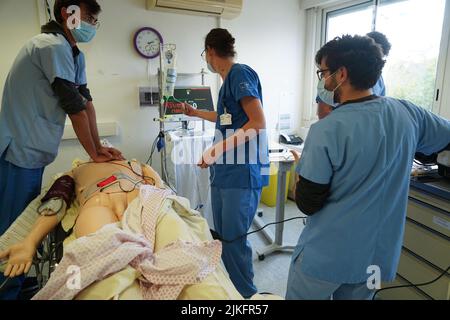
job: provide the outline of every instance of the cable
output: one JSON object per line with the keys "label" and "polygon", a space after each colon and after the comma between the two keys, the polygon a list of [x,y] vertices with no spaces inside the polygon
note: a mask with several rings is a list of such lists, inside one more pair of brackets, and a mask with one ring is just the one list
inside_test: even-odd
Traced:
{"label": "cable", "polygon": [[[90,200],[97,195],[97,191],[100,191],[100,193],[107,194],[105,195],[124,193],[130,193],[136,190],[136,186],[141,183],[146,181],[144,179],[134,183],[133,186],[132,190],[130,190],[128,191],[123,189],[121,184],[120,181],[120,180],[115,181],[112,183],[106,186],[101,188],[96,191],[88,198],[84,200],[83,206]],[[102,191],[116,184],[118,184],[121,191],[115,192],[102,193],[104,192]]]}
{"label": "cable", "polygon": [[149,157],[147,161],[146,160],[146,164],[152,165],[153,155],[155,151],[158,141],[159,137],[159,134],[155,139],[153,143],[151,148],[151,152]]}
{"label": "cable", "polygon": [[[211,189],[211,187],[215,179],[215,169],[214,165],[212,165],[207,168],[210,169],[210,175],[208,184],[208,188],[207,193],[206,191],[207,197],[210,193]],[[194,169],[197,178],[197,190],[199,193],[200,202],[203,202],[200,195],[201,193],[199,189],[199,183],[198,183],[201,179],[200,178],[200,174],[202,173],[198,172],[205,169],[200,169],[196,164]],[[204,203],[200,203],[201,207],[199,206],[197,207],[203,208],[205,204]],[[199,209],[194,209],[197,210]]]}
{"label": "cable", "polygon": [[267,224],[263,227],[254,231],[247,233],[236,238],[232,240],[228,240],[222,239],[220,235],[216,232],[214,232],[214,234],[216,238],[216,240],[227,243],[232,243],[236,241],[246,237],[249,235],[260,232],[270,225],[275,225],[287,222],[298,219],[306,219],[309,217],[297,216],[299,217],[295,217],[284,220],[283,221],[275,222]]}
{"label": "cable", "polygon": [[[146,179],[150,179],[152,180],[155,185],[157,183],[153,177],[146,176],[143,174],[138,173],[132,168],[131,163],[132,162],[128,161],[128,166],[119,163],[113,162],[115,161],[111,161],[109,162],[104,162],[107,164],[111,164],[124,167],[125,168],[129,170],[136,175],[140,177],[144,180]],[[91,161],[92,162],[86,162],[79,165],[77,166],[79,167],[83,165],[91,164],[96,163]]]}
{"label": "cable", "polygon": [[46,7],[49,19],[48,21],[51,22],[52,20],[52,15],[50,7],[48,0],[46,0]]}
{"label": "cable", "polygon": [[377,294],[382,291],[400,288],[414,287],[417,289],[419,288],[417,287],[425,286],[433,283],[437,281],[445,275],[448,274],[450,275],[448,272],[450,270],[450,266],[448,266],[446,270],[441,273],[437,278],[428,282],[423,283],[419,284],[413,284],[396,286],[388,287],[377,290],[372,298],[372,300],[374,300]]}
{"label": "cable", "polygon": [[[196,188],[198,193],[198,197],[200,201],[200,202],[195,209],[195,210],[199,210],[203,208],[204,208],[205,204],[206,201],[203,201],[201,195],[202,193],[200,189],[200,183],[201,179],[200,177],[201,173],[201,169],[197,166],[194,166],[194,172],[197,178],[195,182],[196,184]],[[206,193],[207,198],[210,192],[211,185],[208,180],[208,189]]]}
{"label": "cable", "polygon": [[0,293],[1,291],[11,279],[12,278],[6,278],[6,279],[0,286]]}

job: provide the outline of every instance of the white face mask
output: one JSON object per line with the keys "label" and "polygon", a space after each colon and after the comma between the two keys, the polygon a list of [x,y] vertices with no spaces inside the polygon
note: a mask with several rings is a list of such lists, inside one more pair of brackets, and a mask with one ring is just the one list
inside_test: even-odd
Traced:
{"label": "white face mask", "polygon": [[325,83],[327,79],[328,79],[337,73],[337,71],[334,73],[326,78],[322,78],[319,82],[317,88],[317,96],[325,103],[330,106],[335,107],[337,104],[334,100],[335,91],[342,85],[342,82],[332,91],[327,90],[325,87]]}

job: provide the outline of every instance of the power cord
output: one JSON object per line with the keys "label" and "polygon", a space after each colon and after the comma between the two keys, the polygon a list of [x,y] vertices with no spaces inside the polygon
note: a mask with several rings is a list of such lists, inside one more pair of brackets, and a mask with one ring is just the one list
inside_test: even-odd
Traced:
{"label": "power cord", "polygon": [[6,285],[12,278],[6,278],[4,282],[0,285],[0,293],[2,290]]}
{"label": "power cord", "polygon": [[159,135],[155,138],[150,151],[150,154],[146,162],[146,164],[150,165],[150,166],[152,165],[153,155],[155,151],[157,143],[159,136]]}
{"label": "power cord", "polygon": [[377,290],[372,298],[374,301],[377,294],[383,291],[401,288],[416,287],[414,288],[419,289],[418,287],[429,285],[437,281],[445,275],[448,274],[450,275],[448,272],[450,270],[450,266],[448,266],[446,270],[441,273],[437,278],[428,282],[417,284],[413,284],[396,286],[388,287]]}
{"label": "power cord", "polygon": [[275,225],[285,223],[293,220],[300,219],[306,219],[309,217],[300,216],[296,217],[295,217],[283,220],[284,221],[275,222],[267,224],[261,228],[251,232],[242,235],[232,240],[230,240],[222,239],[221,235],[215,231],[214,230],[210,230],[212,234],[214,239],[226,243],[232,243],[248,236],[249,235],[260,232],[266,228],[271,225]]}

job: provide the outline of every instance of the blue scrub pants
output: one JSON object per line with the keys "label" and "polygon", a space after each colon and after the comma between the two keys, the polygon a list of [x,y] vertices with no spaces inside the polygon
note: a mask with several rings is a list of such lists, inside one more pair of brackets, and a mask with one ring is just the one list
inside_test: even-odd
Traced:
{"label": "blue scrub pants", "polygon": [[[248,232],[254,218],[260,199],[262,189],[249,189],[241,188],[231,189],[211,187],[212,208],[214,221],[215,231],[219,233],[223,239],[231,241]],[[237,289],[244,298],[249,298],[258,292],[253,282],[253,278],[252,249],[246,237],[231,243],[223,243],[222,259],[233,283]]]}
{"label": "blue scrub pants", "polygon": [[303,253],[297,257],[292,259],[289,272],[286,297],[287,300],[367,300],[371,300],[376,291],[368,289],[366,282],[358,284],[337,284],[317,279],[310,276],[301,271],[301,262]]}
{"label": "blue scrub pants", "polygon": [[[26,169],[18,167],[6,161],[5,158],[6,151],[0,158],[0,236],[4,233],[24,210],[32,200],[34,200],[41,192],[42,179],[44,168],[36,169]],[[25,277],[21,276],[10,280],[6,286],[0,291],[0,300],[13,300],[17,299],[21,289]],[[0,286],[6,279],[3,275],[0,275]]]}

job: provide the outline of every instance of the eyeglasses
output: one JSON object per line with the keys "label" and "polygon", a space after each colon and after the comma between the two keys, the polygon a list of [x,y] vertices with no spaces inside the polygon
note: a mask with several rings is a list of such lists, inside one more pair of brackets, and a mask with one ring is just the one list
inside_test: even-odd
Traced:
{"label": "eyeglasses", "polygon": [[324,72],[329,71],[331,70],[329,69],[324,69],[322,70],[317,70],[317,72],[316,73],[319,80],[319,81],[323,79],[324,75],[323,76]]}
{"label": "eyeglasses", "polygon": [[82,20],[94,26],[98,29],[100,26],[100,21],[92,15],[82,16]]}
{"label": "eyeglasses", "polygon": [[206,50],[205,48],[201,54],[202,59],[205,61],[206,61]]}

